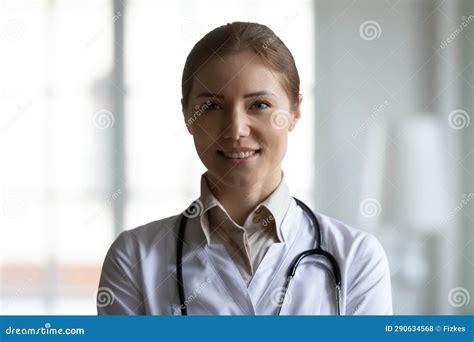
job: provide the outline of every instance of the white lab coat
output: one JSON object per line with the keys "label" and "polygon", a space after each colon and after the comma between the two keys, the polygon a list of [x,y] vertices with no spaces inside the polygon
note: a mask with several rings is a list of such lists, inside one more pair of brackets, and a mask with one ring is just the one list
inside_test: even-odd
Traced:
{"label": "white lab coat", "polygon": [[[183,256],[183,275],[188,315],[276,315],[281,297],[281,291],[289,266],[298,253],[314,247],[315,231],[303,210],[293,200],[281,226],[284,242],[275,243],[271,246],[258,267],[248,287],[223,244],[207,245],[198,217],[188,219]],[[97,308],[99,314],[181,315],[176,276],[176,243],[180,214],[120,233],[110,248],[104,262],[99,286]],[[316,212],[321,228],[323,248],[334,255],[340,266],[342,278],[342,315],[393,315],[389,265],[383,248],[374,236]],[[282,307],[281,315],[334,315],[336,311],[333,274],[326,259],[316,256],[311,256],[304,259],[298,268]]]}

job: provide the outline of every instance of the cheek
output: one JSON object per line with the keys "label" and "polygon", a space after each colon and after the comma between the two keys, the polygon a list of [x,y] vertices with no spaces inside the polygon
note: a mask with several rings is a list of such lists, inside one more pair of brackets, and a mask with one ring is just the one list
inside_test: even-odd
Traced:
{"label": "cheek", "polygon": [[270,158],[276,160],[281,160],[286,153],[287,143],[287,139],[288,135],[285,130],[277,130],[273,129],[268,131],[264,138],[266,143],[268,153]]}
{"label": "cheek", "polygon": [[259,134],[255,134],[256,138],[259,142],[263,149],[262,157],[259,163],[259,170],[265,174],[274,169],[280,166],[284,157],[286,153],[287,141],[287,133],[285,133],[285,130],[277,130],[272,127],[268,127],[264,130],[259,130]]}
{"label": "cheek", "polygon": [[201,159],[204,158],[209,155],[209,154],[212,150],[211,146],[210,148],[211,141],[202,136],[198,136],[194,135],[194,142],[196,150]]}
{"label": "cheek", "polygon": [[217,147],[215,143],[216,138],[212,131],[208,130],[204,131],[200,128],[196,129],[193,129],[193,138],[196,151],[199,157],[204,164],[208,164],[215,155]]}

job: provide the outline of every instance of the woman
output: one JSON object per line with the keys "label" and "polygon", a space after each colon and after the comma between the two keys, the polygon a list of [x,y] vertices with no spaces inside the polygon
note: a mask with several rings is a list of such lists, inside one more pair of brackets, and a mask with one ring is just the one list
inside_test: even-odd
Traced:
{"label": "woman", "polygon": [[[97,298],[98,314],[150,314],[154,315],[193,314],[215,315],[334,314],[392,314],[390,274],[384,250],[374,236],[316,212],[313,222],[310,211],[290,195],[281,166],[287,147],[288,132],[293,131],[301,115],[300,108],[302,97],[299,93],[299,76],[291,53],[280,39],[266,26],[253,23],[234,22],[214,29],[196,44],[186,60],[182,80],[182,106],[186,127],[193,137],[197,153],[207,169],[201,177],[201,197],[182,214],[156,221],[120,234],[110,248],[104,261]],[[292,278],[288,278],[289,271],[301,253],[319,246],[317,251],[300,260]],[[319,233],[322,238],[318,245]]]}

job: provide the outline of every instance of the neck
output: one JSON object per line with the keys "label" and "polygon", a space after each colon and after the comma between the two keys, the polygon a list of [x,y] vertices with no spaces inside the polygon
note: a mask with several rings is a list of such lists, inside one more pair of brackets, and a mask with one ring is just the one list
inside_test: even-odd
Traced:
{"label": "neck", "polygon": [[207,172],[205,175],[209,186],[213,194],[225,209],[232,219],[238,224],[243,226],[246,219],[250,213],[254,210],[256,206],[264,200],[277,188],[281,181],[282,177],[282,173],[281,168],[278,168],[269,175],[264,181],[246,186],[232,187],[217,181],[214,177]]}

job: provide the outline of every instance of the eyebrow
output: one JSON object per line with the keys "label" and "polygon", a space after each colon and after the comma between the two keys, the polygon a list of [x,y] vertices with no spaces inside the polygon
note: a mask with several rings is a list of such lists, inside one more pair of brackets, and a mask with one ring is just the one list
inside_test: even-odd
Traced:
{"label": "eyebrow", "polygon": [[[268,95],[272,96],[277,97],[274,93],[267,91],[256,91],[258,92],[249,93],[244,95],[243,97],[246,98],[254,97],[264,95]],[[198,93],[197,97],[208,97],[224,99],[225,98],[224,96],[220,94],[216,94],[208,92],[203,92],[199,94]]]}

